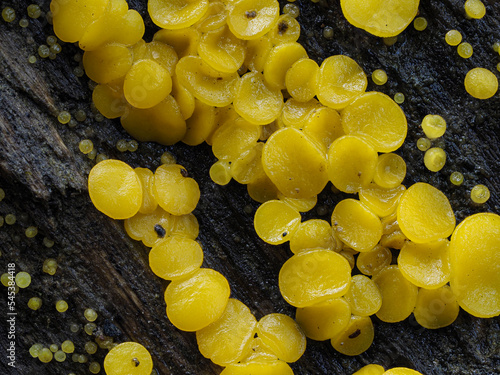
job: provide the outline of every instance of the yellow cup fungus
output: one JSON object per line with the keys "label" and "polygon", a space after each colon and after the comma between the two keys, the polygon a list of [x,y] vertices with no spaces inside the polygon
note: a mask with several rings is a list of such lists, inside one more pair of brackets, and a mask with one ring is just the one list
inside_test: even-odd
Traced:
{"label": "yellow cup fungus", "polygon": [[405,139],[407,132],[407,122],[405,114],[399,106],[389,97],[383,93],[375,92],[370,92],[361,95],[345,108],[341,114],[342,122],[345,133],[349,135],[354,135],[364,139],[372,145],[376,151],[385,153],[394,151],[402,145]]}
{"label": "yellow cup fungus", "polygon": [[418,288],[404,277],[400,271],[398,265],[390,265],[379,271],[372,279],[379,289],[382,299],[382,304],[376,315],[381,321],[394,323],[401,321],[407,318],[413,311],[416,303]]}
{"label": "yellow cup fungus", "polygon": [[490,192],[487,186],[479,184],[477,185],[476,185],[472,188],[470,193],[471,199],[474,203],[481,204],[485,203],[489,200],[490,196]]}
{"label": "yellow cup fungus", "polygon": [[354,60],[347,56],[341,55],[335,55],[325,59],[321,64],[317,80],[316,94],[320,102],[324,105],[337,110],[343,109],[357,97],[366,91],[367,81],[366,75],[361,67]]}
{"label": "yellow cup fungus", "polygon": [[331,219],[332,225],[337,235],[342,242],[353,249],[360,252],[366,252],[372,250],[380,240],[382,235],[382,225],[380,220],[371,210],[358,200],[352,199],[345,199],[338,203],[333,211]]}
{"label": "yellow cup fungus", "polygon": [[385,371],[385,370],[382,366],[374,364],[368,364],[370,365],[363,366],[360,370],[356,371],[353,375],[383,375]]}
{"label": "yellow cup fungus", "polygon": [[353,25],[379,37],[391,37],[400,34],[411,22],[418,13],[419,0],[406,0],[402,1],[396,0],[383,1],[379,0],[371,0],[367,1],[359,0],[341,0],[342,11],[347,20]]}
{"label": "yellow cup fungus", "polygon": [[345,258],[338,254],[330,250],[322,249],[314,249],[297,253],[287,260],[282,267],[279,274],[279,287],[282,295],[287,302],[293,306],[298,307],[306,307],[324,301],[328,299],[342,296],[347,292],[350,282],[351,267]]}
{"label": "yellow cup fungus", "polygon": [[109,351],[104,360],[104,369],[107,375],[150,375],[153,368],[153,362],[150,354],[146,348],[140,344],[133,342],[125,342],[116,346]]}
{"label": "yellow cup fungus", "polygon": [[446,162],[446,152],[442,148],[438,147],[434,147],[427,150],[424,155],[424,163],[427,169],[432,172],[437,172],[441,170],[444,166]]}
{"label": "yellow cup fungus", "polygon": [[98,210],[115,219],[125,219],[133,216],[138,212],[142,202],[142,186],[139,178],[133,169],[122,161],[108,159],[96,164],[89,173],[88,186],[90,198]]}
{"label": "yellow cup fungus", "polygon": [[370,317],[364,317],[352,315],[347,327],[340,333],[331,339],[331,344],[333,348],[342,354],[349,356],[355,356],[360,354],[367,350],[372,344],[374,337],[374,329],[372,321]]}
{"label": "yellow cup fungus", "polygon": [[467,0],[464,5],[464,8],[467,16],[474,19],[480,19],[484,17],[486,13],[486,9],[484,4],[483,4],[481,0]]}
{"label": "yellow cup fungus", "polygon": [[[287,127],[274,132],[267,141],[263,149],[262,160],[263,166],[266,174],[276,186],[280,192],[289,197],[300,198],[308,198],[321,192],[325,186],[328,180],[326,155],[311,138],[299,130]],[[301,150],[300,154],[296,150]]]}
{"label": "yellow cup fungus", "polygon": [[446,33],[445,38],[446,43],[450,45],[451,46],[456,46],[460,44],[462,40],[462,36],[460,32],[457,30],[453,30],[450,30]]}
{"label": "yellow cup fungus", "polygon": [[351,317],[351,308],[348,302],[343,298],[334,298],[309,306],[301,308],[297,308],[295,318],[307,337],[314,340],[321,341],[327,340],[340,334],[347,326]]}
{"label": "yellow cup fungus", "polygon": [[455,217],[447,197],[440,191],[434,187],[426,183],[416,183],[408,188],[402,197],[397,209],[397,220],[402,231],[411,241],[418,243],[426,243],[450,236],[455,228]]}
{"label": "yellow cup fungus", "polygon": [[431,289],[435,289],[445,285],[449,280],[450,276],[449,241],[446,239],[442,239],[432,242],[418,244],[408,240],[403,246],[398,257],[398,265],[403,276],[415,285],[422,288]]}
{"label": "yellow cup fungus", "polygon": [[330,146],[328,153],[328,166],[327,170],[329,178],[335,187],[341,191],[349,193],[354,193],[358,192],[364,187],[368,186],[373,179],[375,172],[378,159],[377,153],[371,145],[361,138],[351,135],[345,135],[335,140]]}
{"label": "yellow cup fungus", "polygon": [[174,30],[188,27],[200,20],[207,11],[209,2],[208,0],[200,0],[190,1],[182,0],[174,2],[165,0],[148,0],[148,12],[153,22],[157,25],[165,29],[170,29]]}
{"label": "yellow cup fungus", "polygon": [[168,237],[164,240],[153,246],[149,254],[149,262],[151,269],[157,276],[167,280],[175,280],[187,277],[199,269],[203,261],[203,251],[200,245],[195,241],[189,238],[177,235],[173,235]]}
{"label": "yellow cup fungus", "polygon": [[450,260],[451,272],[450,285],[460,306],[472,315],[479,317],[492,317],[500,314],[500,250],[500,216],[492,213],[479,213],[468,217],[459,224],[451,237],[450,248]]}
{"label": "yellow cup fungus", "polygon": [[305,351],[306,347],[306,337],[298,324],[287,315],[276,313],[266,315],[259,320],[256,327],[256,332],[258,336],[262,341],[263,345],[268,347],[282,360],[289,363],[297,361]]}
{"label": "yellow cup fungus", "polygon": [[196,337],[199,349],[202,355],[210,359],[217,364],[223,366],[239,362],[250,349],[252,343],[252,339],[255,334],[257,323],[256,319],[245,304],[235,299],[231,298],[228,302],[225,310],[223,314],[218,320],[204,328],[196,332]]}
{"label": "yellow cup fungus", "polygon": [[348,291],[344,297],[349,304],[353,315],[364,316],[369,316],[375,314],[380,308],[382,304],[382,296],[376,284],[369,277],[362,275],[354,275],[351,280],[351,283]]}
{"label": "yellow cup fungus", "polygon": [[456,320],[459,312],[459,306],[452,291],[448,285],[445,285],[436,289],[430,289],[420,288],[418,292],[416,304],[413,313],[417,322],[422,326],[429,329],[436,329],[448,326]]}
{"label": "yellow cup fungus", "polygon": [[321,248],[333,250],[337,250],[339,246],[338,245],[331,226],[326,220],[316,219],[312,219],[300,223],[294,234],[290,237],[290,249],[293,253],[297,253],[301,251],[317,248]]}
{"label": "yellow cup fungus", "polygon": [[427,137],[430,139],[434,139],[443,136],[446,130],[446,121],[441,116],[437,115],[429,115],[431,114],[425,116],[421,123],[422,129]]}
{"label": "yellow cup fungus", "polygon": [[234,35],[241,39],[246,40],[256,39],[269,32],[277,21],[279,16],[279,4],[277,0],[236,0],[229,9],[227,19],[227,24]]}
{"label": "yellow cup fungus", "polygon": [[254,227],[258,236],[265,242],[276,245],[288,241],[293,235],[299,226],[301,218],[300,214],[297,210],[283,202],[278,200],[269,200],[261,205],[256,211],[254,219]]}
{"label": "yellow cup fungus", "polygon": [[211,269],[203,268],[195,272],[190,278],[172,281],[168,286],[165,292],[165,299],[167,306],[167,316],[173,325],[182,330],[191,332],[201,330],[221,317],[224,312],[229,299],[230,290],[228,282],[225,277]]}
{"label": "yellow cup fungus", "polygon": [[174,215],[185,215],[191,213],[198,203],[200,196],[200,190],[197,182],[193,178],[188,177],[186,169],[180,165],[176,164],[169,165],[165,164],[157,168],[154,175],[153,188],[154,195],[159,205],[166,211]]}
{"label": "yellow cup fungus", "polygon": [[480,99],[488,99],[494,96],[498,90],[498,80],[496,76],[492,72],[487,69],[481,68],[474,68],[468,72],[465,78],[464,82],[465,88],[468,93],[475,98]]}

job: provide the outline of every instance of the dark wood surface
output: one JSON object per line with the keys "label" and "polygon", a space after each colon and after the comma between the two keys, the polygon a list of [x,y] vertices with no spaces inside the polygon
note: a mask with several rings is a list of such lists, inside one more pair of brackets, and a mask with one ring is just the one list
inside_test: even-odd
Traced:
{"label": "dark wood surface", "polygon": [[[249,198],[244,187],[233,182],[224,187],[217,186],[208,178],[208,169],[215,160],[208,145],[189,147],[182,144],[166,147],[151,143],[141,143],[136,153],[119,153],[114,146],[119,139],[130,139],[117,121],[96,122],[90,108],[91,94],[86,77],[77,78],[72,71],[78,65],[73,56],[81,52],[73,45],[63,44],[63,52],[54,60],[41,60],[29,65],[28,59],[52,32],[44,19],[32,20],[26,29],[19,28],[18,22],[30,1],[1,2],[14,7],[19,17],[11,24],[0,21],[0,185],[7,195],[0,205],[0,215],[15,213],[18,222],[0,228],[0,273],[6,272],[8,263],[15,262],[17,272],[23,270],[32,274],[32,285],[16,294],[16,370],[6,366],[7,335],[6,330],[7,289],[1,287],[0,374],[88,374],[88,364],[73,363],[69,357],[64,363],[43,364],[29,356],[27,349],[36,342],[48,345],[69,339],[75,342],[76,352],[82,353],[85,342],[92,338],[83,332],[71,333],[70,323],[84,324],[83,311],[90,306],[97,311],[99,332],[119,342],[130,340],[139,342],[151,350],[158,374],[217,374],[222,370],[199,354],[194,334],[178,331],[167,321],[163,293],[166,285],[149,270],[147,256],[149,249],[125,235],[122,222],[109,219],[95,209],[88,198],[86,178],[94,163],[78,151],[78,142],[85,138],[91,139],[98,151],[127,162],[134,167],[156,168],[164,151],[169,150],[200,184],[202,196],[195,213],[200,223],[200,240],[204,248],[204,266],[218,270],[228,278],[233,296],[247,304],[258,319],[271,311],[293,315],[295,310],[284,302],[276,285],[279,268],[291,255],[287,246],[269,246],[257,238],[253,229],[253,214],[258,205]],[[370,83],[368,88],[392,95],[402,91],[407,99],[402,106],[408,118],[409,128],[407,140],[399,152],[408,163],[407,187],[417,181],[426,181],[442,189],[450,199],[459,221],[475,212],[500,212],[500,118],[499,95],[485,102],[472,98],[464,91],[463,78],[469,69],[479,66],[495,71],[500,57],[490,46],[500,39],[500,2],[487,0],[487,16],[481,20],[466,20],[462,0],[422,0],[419,13],[430,21],[427,30],[418,33],[411,25],[391,48],[381,40],[351,26],[343,18],[338,0],[320,1],[298,0],[302,30],[301,41],[312,58],[319,63],[327,56],[341,53],[352,57],[369,73],[381,67],[389,74],[389,82],[381,88]],[[365,364],[378,363],[386,367],[407,366],[426,374],[498,374],[500,366],[500,318],[477,319],[461,311],[457,321],[447,328],[432,331],[421,328],[410,318],[398,324],[383,323],[374,318],[375,340],[368,352],[356,357],[346,357],[335,352],[328,342],[309,341],[305,355],[292,366],[296,374],[351,374]],[[442,171],[433,174],[423,167],[423,153],[416,149],[416,140],[424,134],[418,124],[427,113],[442,114],[450,125],[444,137],[433,144],[445,147],[449,160]],[[468,61],[458,57],[455,48],[444,43],[444,33],[454,27],[474,46],[474,54]],[[57,122],[56,115],[62,109],[71,111],[85,110],[89,118],[72,129]],[[478,183],[486,184],[491,189],[491,199],[482,206],[472,205],[468,195],[471,187]],[[319,204],[327,208],[327,215],[319,216],[315,210],[304,217],[321,217],[328,220],[335,204],[345,196],[331,193],[329,185],[321,195]],[[147,39],[157,29],[148,18],[144,1],[129,1],[146,19]],[[45,258],[56,258],[60,265],[54,277],[41,272]],[[460,187],[453,187],[447,178],[455,169],[464,173],[466,182]],[[34,296],[42,297],[43,305],[37,312],[27,309],[27,300]],[[53,304],[61,298],[70,304],[67,312],[58,314]],[[24,231],[28,225],[38,226],[39,234],[33,239],[25,238]],[[325,25],[334,28],[334,39],[326,40],[321,34]],[[107,351],[100,349],[91,359],[101,363]],[[54,239],[55,245],[49,249],[41,243],[45,236]],[[48,0],[39,4],[47,11]],[[251,207],[252,213],[245,213],[244,206]]]}

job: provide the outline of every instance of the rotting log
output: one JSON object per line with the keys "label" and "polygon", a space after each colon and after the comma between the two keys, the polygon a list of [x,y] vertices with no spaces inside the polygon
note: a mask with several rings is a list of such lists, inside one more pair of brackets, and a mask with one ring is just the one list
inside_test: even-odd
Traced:
{"label": "rotting log", "polygon": [[[233,296],[247,304],[257,318],[274,311],[294,316],[294,309],[285,303],[278,290],[277,277],[280,267],[291,254],[287,246],[269,246],[258,239],[253,229],[253,214],[258,205],[249,198],[244,187],[232,182],[226,187],[217,186],[208,178],[208,169],[215,160],[208,145],[189,147],[182,144],[166,147],[151,143],[141,143],[136,153],[119,153],[114,146],[119,139],[130,139],[116,120],[96,122],[90,110],[91,93],[86,77],[79,78],[74,75],[76,47],[67,43],[55,60],[42,60],[30,65],[27,60],[52,32],[43,17],[23,29],[17,24],[30,1],[22,0],[1,5],[14,7],[19,17],[11,24],[0,21],[0,186],[7,196],[0,204],[0,215],[14,213],[17,217],[16,225],[0,227],[0,273],[6,272],[8,263],[15,262],[17,271],[28,271],[32,276],[32,284],[16,295],[16,369],[7,366],[6,353],[9,343],[6,332],[7,294],[3,286],[0,307],[2,318],[0,341],[2,374],[88,374],[88,364],[73,363],[70,357],[63,363],[42,364],[28,354],[29,347],[37,342],[47,345],[69,339],[75,342],[76,352],[83,353],[84,342],[94,339],[83,332],[73,333],[69,328],[71,323],[84,324],[83,311],[90,306],[99,313],[97,333],[112,337],[117,342],[129,340],[140,342],[151,351],[158,374],[218,374],[221,369],[202,357],[197,348],[195,334],[178,331],[167,321],[163,294],[166,284],[152,274],[148,266],[148,249],[125,235],[122,222],[110,220],[95,209],[88,198],[85,178],[94,163],[78,151],[78,141],[90,138],[99,152],[125,161],[134,167],[157,168],[162,152],[169,150],[200,184],[202,197],[195,213],[200,223],[200,240],[204,248],[204,266],[216,269],[228,278]],[[462,0],[421,0],[420,14],[430,22],[426,31],[418,32],[411,26],[400,35],[395,45],[387,47],[382,40],[353,27],[343,18],[338,1],[296,0],[301,12],[298,19],[302,27],[301,42],[317,62],[332,54],[345,54],[355,59],[369,75],[376,68],[384,68],[390,77],[387,84],[378,88],[370,81],[368,90],[377,90],[392,95],[400,91],[407,97],[402,106],[408,118],[409,130],[407,140],[399,152],[408,163],[406,186],[418,181],[428,182],[444,191],[450,199],[459,221],[473,213],[487,211],[500,213],[500,96],[484,101],[474,100],[464,91],[463,80],[468,69],[480,66],[494,70],[500,59],[490,46],[500,39],[500,2],[487,0],[487,16],[481,20],[466,20]],[[305,355],[292,366],[296,374],[350,374],[365,364],[378,363],[386,367],[407,366],[426,374],[498,374],[500,367],[500,318],[477,319],[462,311],[457,321],[449,327],[437,330],[422,329],[410,318],[398,324],[386,324],[375,319],[375,342],[368,351],[357,357],[346,357],[335,352],[329,343],[309,341]],[[431,174],[423,165],[423,153],[417,150],[416,142],[423,134],[418,124],[427,113],[441,114],[447,119],[449,127],[443,139],[433,142],[446,148],[448,159],[443,171]],[[444,33],[457,28],[474,47],[474,54],[468,61],[458,57],[454,48],[444,43]],[[72,129],[57,123],[56,116],[61,109],[86,111],[89,118]],[[470,204],[469,191],[477,183],[487,184],[491,191],[491,199],[481,207]],[[328,209],[323,218],[328,220],[335,204],[345,196],[332,193],[328,186],[320,197],[320,205]],[[145,17],[148,39],[156,29],[146,14],[146,1],[129,1]],[[60,266],[53,277],[41,272],[45,258],[56,258]],[[447,178],[455,169],[465,175],[465,183],[460,187],[453,187]],[[40,296],[44,304],[38,312],[27,308],[28,298]],[[60,314],[53,305],[59,298],[69,302],[69,311]],[[25,238],[24,231],[28,225],[38,226],[39,234],[33,239]],[[333,27],[334,39],[325,39],[321,33],[325,26]],[[99,349],[91,358],[101,363],[107,351]],[[42,243],[44,236],[53,239],[56,245],[47,249]],[[305,217],[319,216],[314,210]],[[41,8],[49,10],[46,0]]]}

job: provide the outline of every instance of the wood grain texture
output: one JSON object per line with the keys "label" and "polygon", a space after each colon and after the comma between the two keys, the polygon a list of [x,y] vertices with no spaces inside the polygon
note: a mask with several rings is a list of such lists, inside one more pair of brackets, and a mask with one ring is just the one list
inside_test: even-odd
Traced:
{"label": "wood grain texture", "polygon": [[[142,343],[151,351],[158,374],[217,374],[222,370],[199,354],[194,334],[178,331],[167,321],[163,294],[166,284],[151,273],[148,264],[148,249],[125,235],[122,222],[109,219],[95,209],[88,198],[86,178],[94,163],[78,151],[78,142],[85,138],[91,139],[98,151],[125,161],[134,167],[157,168],[163,151],[170,150],[200,184],[202,198],[195,212],[200,224],[200,240],[204,248],[204,266],[216,269],[228,278],[233,296],[246,303],[258,318],[274,311],[294,316],[294,309],[285,303],[278,290],[277,279],[280,266],[292,255],[287,246],[268,246],[258,239],[253,229],[253,214],[258,206],[248,197],[245,187],[232,182],[226,187],[217,186],[208,178],[208,169],[215,160],[208,145],[189,147],[182,144],[168,147],[143,142],[136,153],[119,153],[115,147],[117,140],[128,137],[117,121],[96,122],[90,108],[91,95],[87,78],[74,76],[76,46],[64,44],[62,53],[54,60],[38,60],[36,64],[26,62],[51,33],[51,27],[43,19],[31,20],[28,28],[22,30],[17,23],[30,1],[21,0],[14,2],[2,1],[2,7],[12,5],[19,15],[13,24],[0,23],[0,186],[7,196],[0,204],[0,215],[14,213],[17,217],[16,225],[0,227],[0,273],[5,272],[8,263],[15,262],[17,271],[28,271],[32,276],[32,284],[17,295],[16,370],[6,366],[5,355],[8,344],[4,321],[7,300],[5,288],[1,289],[0,373],[5,374],[88,374],[88,365],[71,362],[43,364],[29,356],[28,349],[34,342],[60,344],[67,339],[74,341],[77,353],[82,353],[85,342],[94,339],[83,332],[71,333],[70,323],[84,324],[83,311],[90,306],[99,313],[97,333],[113,337],[116,342],[131,340]],[[386,69],[390,80],[381,88],[370,82],[368,90],[377,90],[392,95],[402,91],[407,99],[402,106],[408,118],[409,130],[407,140],[399,152],[408,163],[407,186],[417,181],[429,182],[447,193],[459,221],[475,212],[500,212],[500,106],[498,94],[488,101],[474,100],[463,89],[463,79],[469,69],[480,65],[493,71],[500,58],[491,48],[492,43],[500,40],[500,2],[487,0],[487,16],[482,20],[467,20],[463,15],[463,0],[421,0],[420,14],[430,22],[426,31],[417,33],[411,25],[390,48],[379,39],[349,25],[342,15],[338,1],[296,0],[301,11],[302,42],[311,57],[319,63],[327,56],[341,53],[355,58],[369,75],[376,68]],[[386,367],[407,366],[426,374],[498,374],[500,366],[500,318],[477,319],[462,311],[453,326],[437,330],[422,329],[410,318],[398,324],[387,324],[374,319],[376,332],[374,344],[367,352],[354,358],[343,356],[334,351],[328,342],[309,342],[305,355],[292,366],[296,374],[351,374],[365,364],[378,363]],[[444,138],[434,143],[445,147],[448,157],[445,169],[431,174],[423,165],[423,155],[414,144],[423,134],[419,122],[428,113],[442,114],[450,125]],[[444,34],[451,28],[457,28],[474,47],[474,55],[466,61],[458,57],[454,48],[444,43]],[[57,122],[56,115],[61,109],[86,111],[89,118],[72,129]],[[328,186],[318,200],[328,213],[320,217],[315,210],[303,216],[328,219],[336,203],[345,197],[341,194],[333,194]],[[489,185],[492,198],[483,206],[472,205],[468,196],[471,187],[478,183]],[[146,13],[146,0],[136,0],[129,3],[145,17],[148,39],[156,30]],[[54,277],[41,272],[45,258],[57,258],[60,267]],[[453,187],[447,178],[454,170],[462,171],[466,180],[462,187]],[[39,295],[43,300],[43,307],[36,312],[26,308],[28,298]],[[68,301],[70,309],[61,315],[53,305],[59,298]],[[37,225],[40,234],[32,240],[23,235],[28,225]],[[334,28],[334,39],[326,40],[321,34],[325,25]],[[45,248],[41,242],[45,236],[55,240],[54,248]],[[101,363],[107,351],[99,349],[91,358]],[[49,8],[46,1],[40,4],[45,11]],[[253,210],[248,215],[244,209],[247,205]]]}

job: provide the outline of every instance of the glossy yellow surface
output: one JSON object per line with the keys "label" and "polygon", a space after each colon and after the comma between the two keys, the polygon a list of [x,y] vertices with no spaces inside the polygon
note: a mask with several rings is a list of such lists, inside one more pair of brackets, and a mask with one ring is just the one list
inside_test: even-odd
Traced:
{"label": "glossy yellow surface", "polygon": [[118,160],[109,159],[96,164],[89,173],[88,186],[89,194],[92,202],[97,209],[113,219],[125,219],[134,216],[139,210],[142,204],[142,186],[139,178],[133,169],[125,163]]}
{"label": "glossy yellow surface", "polygon": [[206,268],[202,268],[189,278],[171,282],[168,286],[165,292],[165,299],[167,306],[167,315],[171,323],[178,328],[185,331],[197,331],[206,327],[221,317],[225,310],[229,299],[230,289],[226,278],[216,271]]}
{"label": "glossy yellow surface", "polygon": [[279,276],[279,287],[282,295],[287,302],[293,306],[298,307],[306,307],[333,298],[342,296],[347,292],[350,282],[351,267],[344,257],[330,250],[320,249],[304,251],[294,255],[285,262],[280,271]]}
{"label": "glossy yellow surface", "polygon": [[451,238],[450,247],[451,279],[450,284],[460,306],[474,316],[487,318],[500,315],[500,216],[492,213],[480,213],[468,217],[458,225]]}

